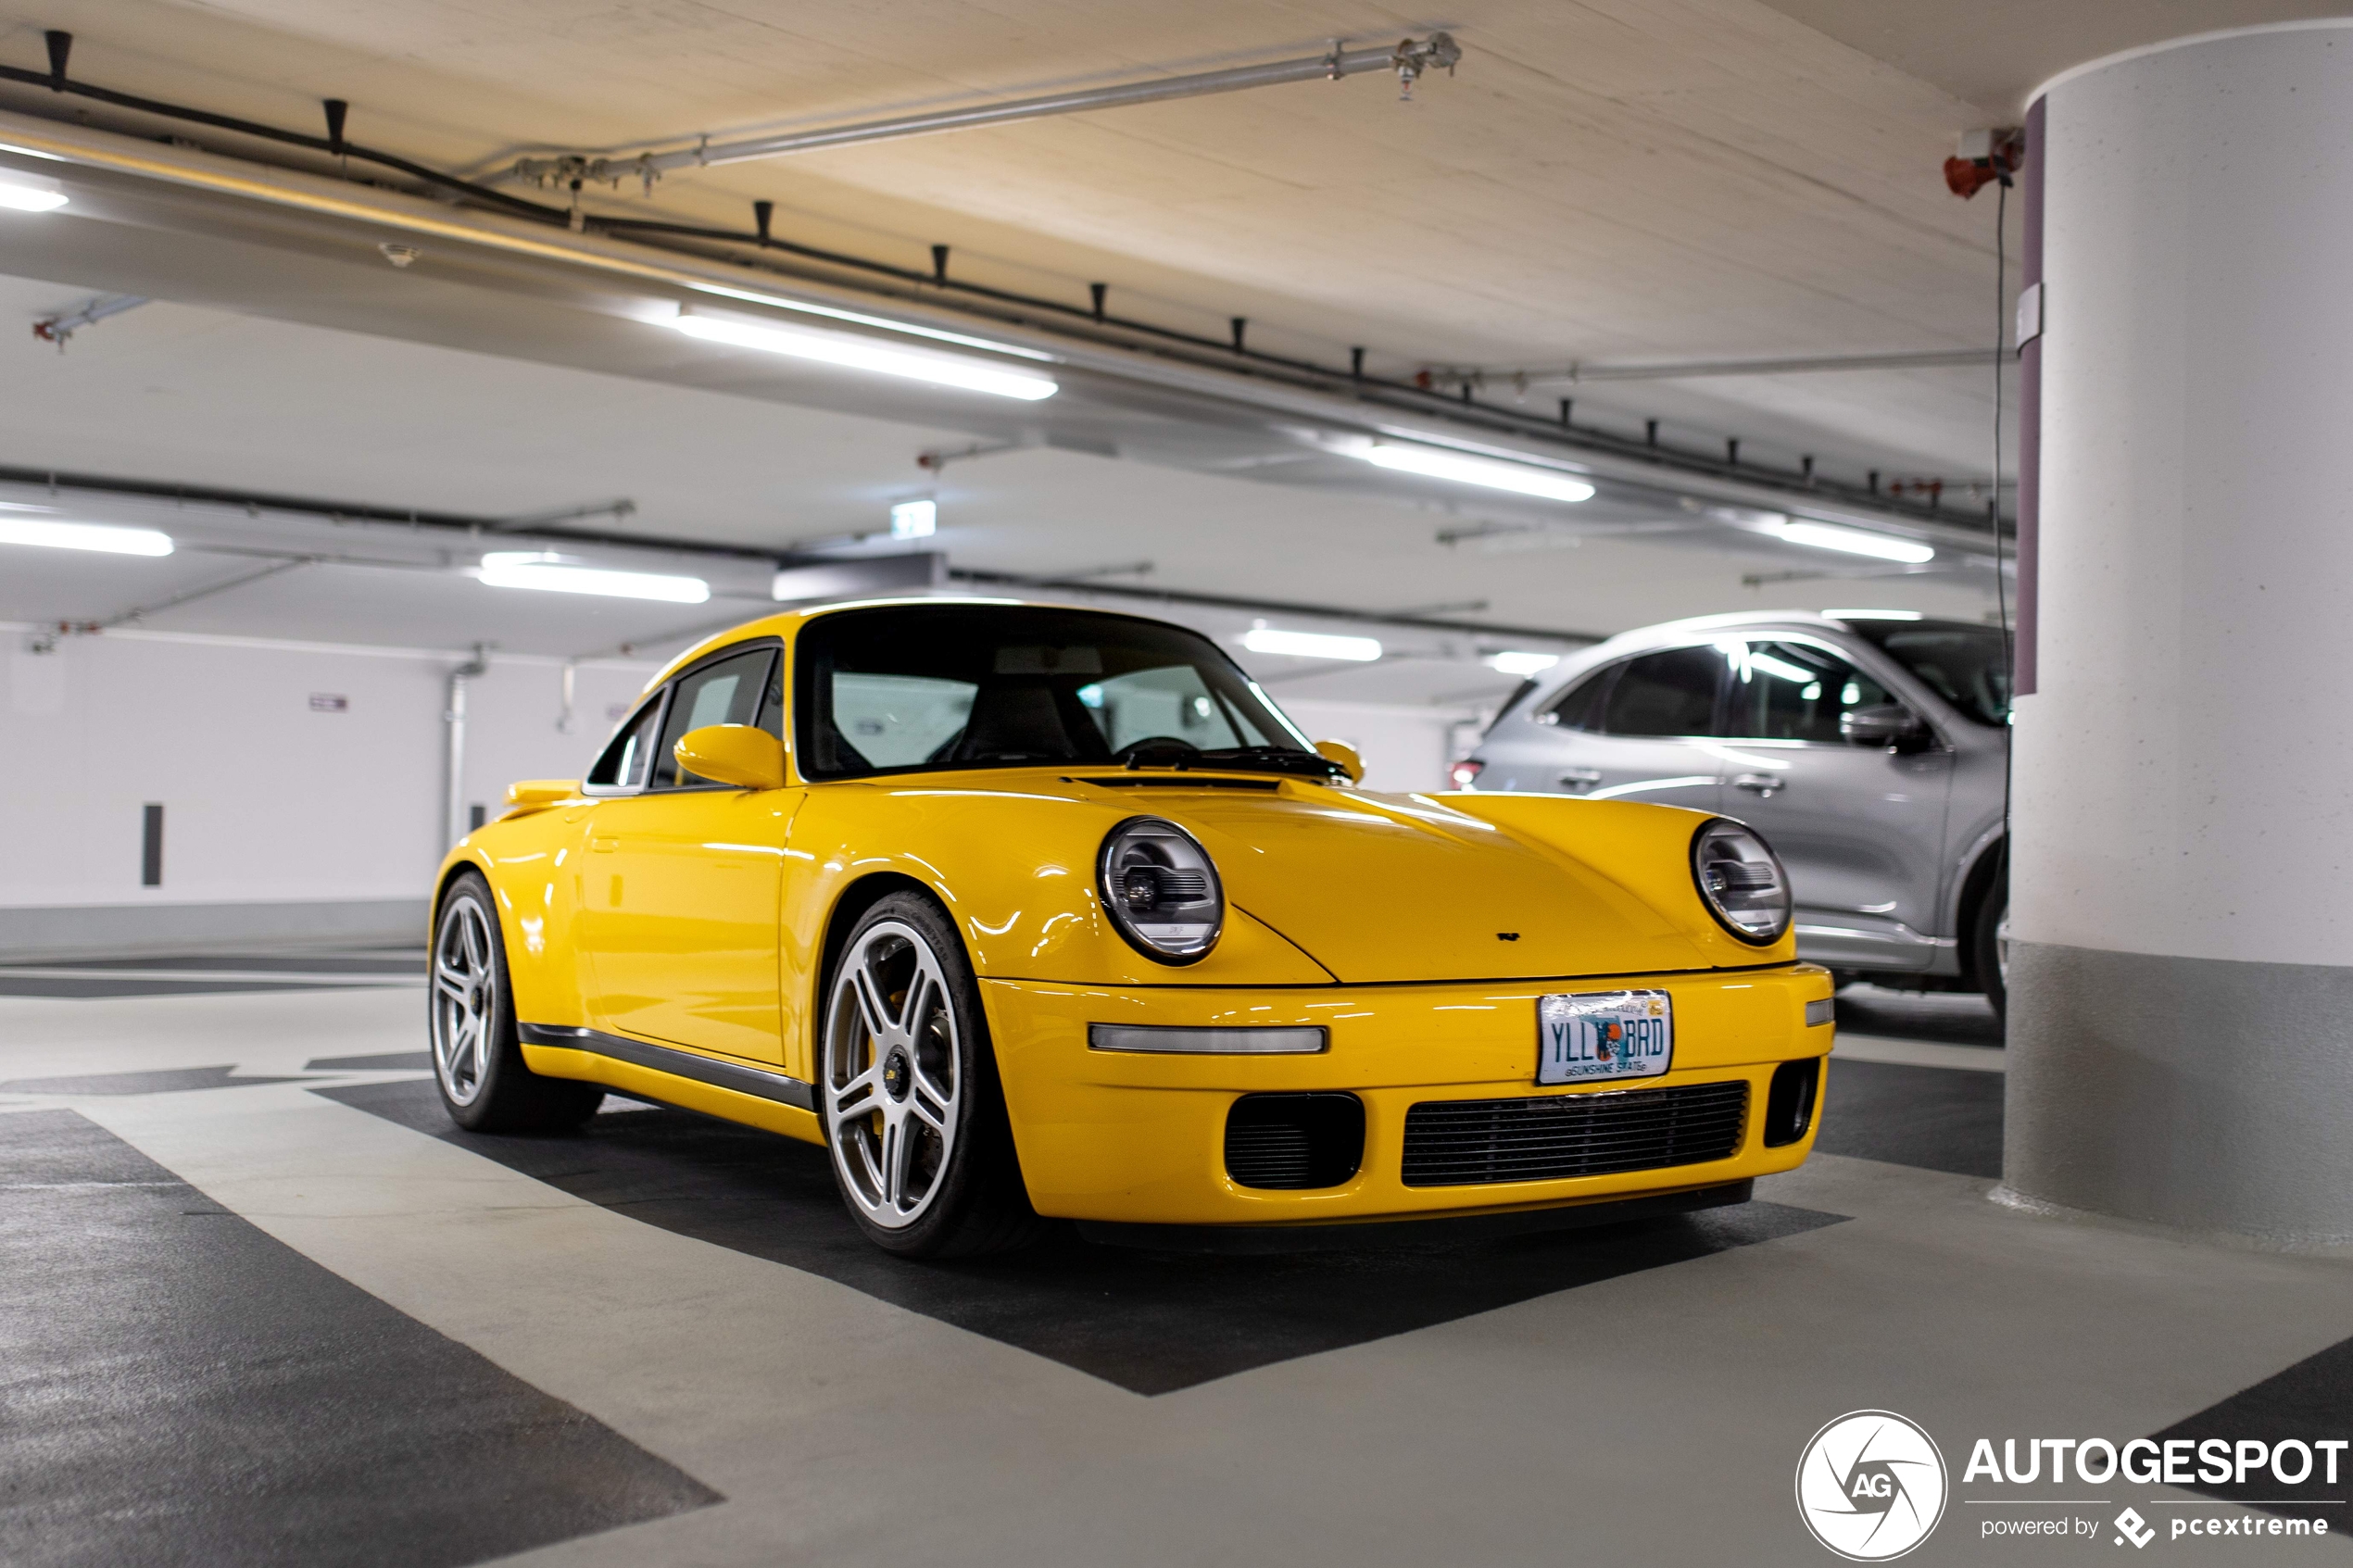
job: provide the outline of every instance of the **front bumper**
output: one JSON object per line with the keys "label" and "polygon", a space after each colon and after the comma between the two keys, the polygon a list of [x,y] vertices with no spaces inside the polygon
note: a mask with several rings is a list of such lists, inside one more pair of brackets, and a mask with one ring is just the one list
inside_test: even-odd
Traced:
{"label": "front bumper", "polygon": [[[1806,1025],[1806,1005],[1832,996],[1829,972],[1807,963],[1754,972],[1514,983],[1273,988],[1113,988],[989,979],[980,986],[1030,1200],[1041,1214],[1095,1222],[1166,1224],[1301,1224],[1512,1211],[1716,1187],[1796,1167],[1811,1149],[1819,1110],[1795,1143],[1766,1148],[1762,1125],[1772,1071],[1783,1061],[1822,1057],[1831,1048],[1831,1024]],[[1735,1081],[1749,1085],[1746,1123],[1730,1157],[1662,1168],[1564,1179],[1409,1187],[1403,1176],[1406,1115],[1419,1102],[1629,1091]],[[1337,1186],[1310,1190],[1266,1190],[1238,1185],[1224,1169],[1227,1111],[1244,1094],[1300,1091],[1353,1092],[1365,1106],[1365,1152],[1355,1175]],[[1662,1076],[1573,1088],[1535,1085],[1537,998],[1547,992],[1657,988],[1671,993],[1675,1025],[1673,1070]],[[1331,1048],[1315,1056],[1158,1055],[1090,1050],[1089,1022],[1195,1026],[1324,1025]]]}

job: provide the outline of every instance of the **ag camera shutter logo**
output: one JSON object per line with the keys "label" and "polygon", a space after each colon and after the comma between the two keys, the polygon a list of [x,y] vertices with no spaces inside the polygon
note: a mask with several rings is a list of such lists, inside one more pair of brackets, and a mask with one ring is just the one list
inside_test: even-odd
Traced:
{"label": "ag camera shutter logo", "polygon": [[1922,1427],[1895,1412],[1871,1410],[1851,1412],[1828,1423],[1806,1444],[1796,1474],[1795,1495],[1801,1517],[1817,1540],[1833,1554],[1853,1562],[1876,1562],[1902,1557],[1926,1539],[1939,1523],[1947,1500],[1947,1473],[1939,1449]]}

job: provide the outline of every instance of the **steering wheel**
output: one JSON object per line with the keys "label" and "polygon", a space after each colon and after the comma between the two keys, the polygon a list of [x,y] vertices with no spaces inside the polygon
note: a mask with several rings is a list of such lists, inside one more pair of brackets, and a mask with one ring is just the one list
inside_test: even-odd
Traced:
{"label": "steering wheel", "polygon": [[1139,739],[1118,748],[1113,754],[1114,761],[1131,767],[1151,762],[1185,760],[1200,755],[1200,748],[1189,742],[1174,736],[1155,735]]}

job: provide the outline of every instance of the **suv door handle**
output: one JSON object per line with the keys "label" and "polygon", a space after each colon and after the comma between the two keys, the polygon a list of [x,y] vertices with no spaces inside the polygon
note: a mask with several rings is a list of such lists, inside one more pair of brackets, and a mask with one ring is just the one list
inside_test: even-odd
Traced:
{"label": "suv door handle", "polygon": [[1768,798],[1784,787],[1786,781],[1776,775],[1755,773],[1745,773],[1735,776],[1731,782],[1734,787]]}
{"label": "suv door handle", "polygon": [[1558,776],[1558,783],[1563,786],[1572,788],[1589,788],[1601,783],[1604,774],[1598,770],[1579,768],[1566,771]]}

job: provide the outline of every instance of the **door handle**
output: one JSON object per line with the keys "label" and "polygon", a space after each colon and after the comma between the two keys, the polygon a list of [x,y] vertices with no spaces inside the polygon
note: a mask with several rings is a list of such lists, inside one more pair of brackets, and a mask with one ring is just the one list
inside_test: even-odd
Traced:
{"label": "door handle", "polygon": [[1786,781],[1776,775],[1755,773],[1739,774],[1731,781],[1734,787],[1755,794],[1763,798],[1769,798],[1783,787]]}
{"label": "door handle", "polygon": [[610,852],[618,848],[619,841],[618,837],[592,837],[588,846],[592,852]]}
{"label": "door handle", "polygon": [[1566,771],[1558,776],[1558,782],[1562,786],[1571,788],[1588,788],[1602,783],[1603,773],[1597,770],[1579,768]]}

